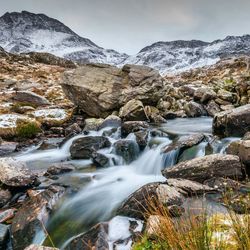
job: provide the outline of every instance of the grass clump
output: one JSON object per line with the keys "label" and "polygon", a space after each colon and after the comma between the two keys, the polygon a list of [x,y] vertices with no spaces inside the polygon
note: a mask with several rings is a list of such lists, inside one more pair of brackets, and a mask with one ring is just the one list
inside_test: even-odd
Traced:
{"label": "grass clump", "polygon": [[[157,204],[150,202],[150,208],[149,214],[150,214],[143,237],[137,243],[133,245],[133,250],[246,250],[250,249],[250,215],[248,214],[241,215],[237,214],[231,210],[224,214],[225,213],[208,214],[204,207],[198,215],[191,214],[191,212],[179,218],[175,218],[171,217],[167,209],[161,204]],[[150,223],[150,218],[154,217],[153,222]]]}
{"label": "grass clump", "polygon": [[18,137],[22,139],[26,139],[25,138],[29,139],[34,138],[37,134],[41,132],[41,129],[38,123],[34,121],[18,121],[17,124],[16,132]]}

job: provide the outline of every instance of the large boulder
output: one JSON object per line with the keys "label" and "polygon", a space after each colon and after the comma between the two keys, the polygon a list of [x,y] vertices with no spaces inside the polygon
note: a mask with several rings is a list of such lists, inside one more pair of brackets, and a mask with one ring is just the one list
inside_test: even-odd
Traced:
{"label": "large boulder", "polygon": [[215,154],[196,158],[191,160],[182,162],[170,168],[168,168],[163,171],[163,175],[167,178],[182,178],[195,181],[202,183],[206,180],[215,177],[222,177],[235,178],[239,179],[242,178],[242,167],[238,156],[230,155],[225,155]]}
{"label": "large boulder", "polygon": [[142,101],[144,105],[155,105],[164,94],[162,90],[164,86],[164,80],[156,70],[145,66],[131,65],[126,65],[121,69],[113,66],[100,64],[88,64],[77,68],[77,69],[65,72],[61,84],[66,95],[73,103],[90,116],[95,117],[104,117],[104,118],[114,110],[118,110],[129,101],[135,99]]}
{"label": "large boulder", "polygon": [[92,157],[93,153],[94,153],[98,150],[103,148],[110,147],[111,143],[110,142],[106,137],[100,136],[87,136],[85,137],[84,137],[74,140],[70,148],[71,157],[74,159],[88,159]]}
{"label": "large boulder", "polygon": [[26,164],[23,162],[18,161],[13,159],[14,158],[0,158],[0,184],[2,183],[3,184],[10,187],[27,187],[38,184],[39,182],[36,175],[32,174],[27,168]]}
{"label": "large boulder", "polygon": [[169,208],[172,206],[179,206],[183,204],[184,196],[174,187],[169,186],[168,184],[162,183],[153,183],[151,184],[147,184],[142,187],[129,196],[120,207],[117,211],[117,214],[127,216],[134,218],[143,219],[149,215],[155,204],[157,205],[161,204]]}
{"label": "large boulder", "polygon": [[250,130],[250,104],[248,104],[234,109],[222,112],[216,114],[213,120],[213,130],[214,134],[225,137],[230,136],[238,136],[240,137]]}

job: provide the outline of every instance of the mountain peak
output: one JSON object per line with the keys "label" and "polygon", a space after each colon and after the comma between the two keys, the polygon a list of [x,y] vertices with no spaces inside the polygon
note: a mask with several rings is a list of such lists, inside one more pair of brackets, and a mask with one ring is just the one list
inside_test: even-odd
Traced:
{"label": "mountain peak", "polygon": [[68,27],[58,20],[51,18],[44,14],[36,14],[26,11],[20,12],[6,12],[0,19],[0,45],[6,50],[13,53],[30,52],[34,51],[39,52],[46,52],[68,59],[84,62],[95,62],[115,64],[127,58],[127,55],[118,53],[118,52],[111,50],[106,50],[98,46],[90,40],[79,36]]}

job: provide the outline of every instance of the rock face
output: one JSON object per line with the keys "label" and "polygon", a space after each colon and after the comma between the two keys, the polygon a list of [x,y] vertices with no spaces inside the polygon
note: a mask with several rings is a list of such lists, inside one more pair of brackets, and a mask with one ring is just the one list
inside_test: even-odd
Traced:
{"label": "rock face", "polygon": [[108,147],[111,145],[109,141],[106,137],[100,136],[88,136],[81,138],[74,140],[70,148],[71,157],[74,159],[87,159],[91,158],[93,153],[100,149]]}
{"label": "rock face", "polygon": [[215,177],[222,177],[235,178],[239,179],[242,178],[242,167],[238,156],[230,155],[222,155],[217,154],[213,155],[210,155],[203,157],[196,158],[188,161],[182,162],[170,168],[168,168],[163,171],[163,175],[167,178],[182,178],[195,181],[202,183],[206,180]]}
{"label": "rock face", "polygon": [[225,137],[228,136],[242,136],[247,132],[250,130],[250,104],[248,104],[228,111],[221,112],[215,115],[213,122],[213,130],[214,134]]}
{"label": "rock face", "polygon": [[28,171],[27,168],[26,164],[15,160],[11,158],[0,158],[0,183],[4,184],[11,187],[26,187],[30,186],[35,185],[39,183],[37,177]]}
{"label": "rock face", "polygon": [[145,105],[149,105],[156,104],[163,95],[163,87],[164,81],[157,71],[151,68],[144,66],[126,65],[121,69],[108,65],[92,64],[88,64],[73,70],[65,72],[61,85],[68,98],[77,106],[90,116],[95,117],[105,117],[109,114],[111,114],[113,110],[118,110],[129,101],[135,99],[139,100]]}
{"label": "rock face", "polygon": [[46,190],[32,197],[24,203],[15,216],[12,225],[11,230],[13,237],[13,246],[15,250],[22,250],[31,244],[36,232],[43,230],[44,223],[47,221],[49,213],[53,207],[60,197],[64,194],[65,190],[63,187],[56,186],[52,186]]}

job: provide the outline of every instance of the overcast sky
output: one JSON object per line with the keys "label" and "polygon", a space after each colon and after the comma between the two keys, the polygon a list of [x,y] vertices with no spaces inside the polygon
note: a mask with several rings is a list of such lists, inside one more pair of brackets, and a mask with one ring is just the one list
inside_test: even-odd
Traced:
{"label": "overcast sky", "polygon": [[158,41],[165,41],[181,39],[198,39],[210,41],[230,35],[241,35],[250,33],[250,0],[1,0],[0,16],[7,12],[26,10],[36,13],[43,13],[61,21],[81,36],[89,38],[98,45],[107,48],[112,48],[122,52],[133,54],[137,52],[144,47]]}

